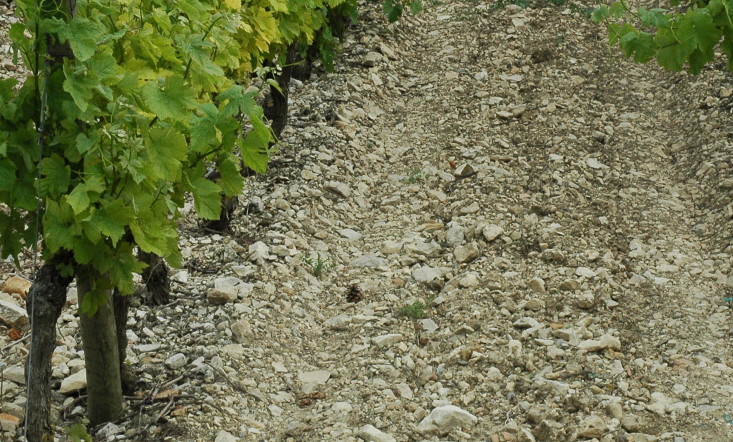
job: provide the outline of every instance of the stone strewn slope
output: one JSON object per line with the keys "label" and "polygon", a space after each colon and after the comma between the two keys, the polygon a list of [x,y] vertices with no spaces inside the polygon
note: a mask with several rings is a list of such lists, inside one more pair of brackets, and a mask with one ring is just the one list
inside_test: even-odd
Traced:
{"label": "stone strewn slope", "polygon": [[[729,308],[725,298],[730,288],[730,146],[728,142],[730,87],[720,85],[728,76],[713,70],[699,78],[664,73],[651,66],[634,66],[607,49],[604,33],[577,7],[522,8],[471,1],[447,1],[429,6],[422,15],[388,27],[374,12],[347,42],[338,72],[294,87],[292,117],[271,173],[250,183],[231,236],[219,236],[200,231],[193,217],[184,222],[184,250],[189,266],[174,275],[180,296],[174,304],[152,312],[140,307],[132,324],[130,358],[139,368],[143,391],[174,389],[181,393],[167,410],[153,403],[137,422],[138,402],[116,433],[132,438],[187,440],[369,440],[614,441],[714,441],[731,439],[733,378]],[[68,314],[64,365],[76,371],[75,319]],[[167,422],[149,422],[164,410]],[[313,275],[320,256],[321,278]]]}

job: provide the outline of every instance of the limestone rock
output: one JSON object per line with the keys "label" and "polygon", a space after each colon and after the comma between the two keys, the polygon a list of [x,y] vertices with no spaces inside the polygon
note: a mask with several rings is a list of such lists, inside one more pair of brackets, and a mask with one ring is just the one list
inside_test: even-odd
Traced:
{"label": "limestone rock", "polygon": [[383,266],[387,265],[388,261],[384,258],[379,257],[375,255],[363,255],[349,261],[348,267],[355,267],[374,268]]}
{"label": "limestone rock", "polygon": [[362,426],[356,433],[356,436],[361,438],[367,442],[396,442],[396,439],[392,436],[388,434],[383,432],[375,427],[369,424]]}
{"label": "limestone rock", "polygon": [[220,430],[215,439],[215,442],[237,442],[238,439],[233,435],[225,430]]}
{"label": "limestone rock", "polygon": [[482,232],[483,237],[488,241],[493,241],[503,234],[504,230],[502,227],[495,224],[490,224],[483,227]]}
{"label": "limestone rock", "polygon": [[465,245],[460,245],[455,248],[454,253],[455,260],[459,263],[466,263],[474,260],[480,255],[480,251],[477,242],[472,242]]}
{"label": "limestone rock", "polygon": [[589,352],[593,352],[608,349],[619,351],[621,348],[620,340],[616,337],[608,334],[602,336],[597,340],[588,340],[582,341],[578,344],[578,348],[585,351]]}
{"label": "limestone rock", "polygon": [[472,414],[454,405],[445,405],[434,408],[429,415],[424,418],[418,425],[416,429],[420,434],[429,433],[434,433],[442,435],[446,434],[454,429],[475,424],[478,418]]}
{"label": "limestone rock", "polygon": [[87,387],[86,369],[84,369],[66,378],[62,381],[59,389],[59,393],[64,394],[74,393]]}
{"label": "limestone rock", "polygon": [[27,311],[14,303],[0,298],[0,322],[1,322],[11,327],[19,328],[24,327],[29,323]]}

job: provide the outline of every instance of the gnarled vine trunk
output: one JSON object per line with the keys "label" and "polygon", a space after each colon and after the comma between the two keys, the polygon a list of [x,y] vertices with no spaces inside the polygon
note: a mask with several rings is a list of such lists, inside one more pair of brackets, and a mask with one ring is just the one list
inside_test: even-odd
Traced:
{"label": "gnarled vine trunk", "polygon": [[[111,289],[105,292],[106,299],[93,316],[82,313],[80,317],[80,322],[83,348],[85,353],[85,364],[87,371],[87,388],[88,392],[87,413],[92,426],[115,420],[121,412],[123,403],[120,374],[120,361],[114,312]],[[98,272],[91,268],[85,267],[77,270],[77,286],[79,298],[79,306],[83,305],[84,299],[93,289],[96,283],[101,277]]]}
{"label": "gnarled vine trunk", "polygon": [[52,371],[51,362],[52,352],[56,345],[56,324],[66,300],[66,292],[72,277],[62,276],[57,267],[61,259],[56,259],[44,264],[39,271],[28,294],[26,301],[26,307],[31,323],[31,346],[26,365],[27,398],[28,404],[25,423],[26,437],[29,442],[50,442],[54,440],[54,434],[50,421],[51,399],[50,381]]}

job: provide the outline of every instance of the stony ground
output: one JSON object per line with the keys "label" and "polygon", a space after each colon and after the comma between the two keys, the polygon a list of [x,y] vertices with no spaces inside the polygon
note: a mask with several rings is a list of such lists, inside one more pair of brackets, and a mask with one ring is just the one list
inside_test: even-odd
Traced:
{"label": "stony ground", "polygon": [[[203,231],[191,213],[181,225],[186,269],[174,271],[175,302],[162,308],[134,307],[130,321],[128,359],[141,380],[122,420],[98,433],[100,440],[282,440],[647,441],[733,441],[733,356],[730,306],[733,301],[733,155],[731,121],[733,86],[722,62],[698,77],[665,73],[653,66],[633,66],[607,47],[604,30],[590,22],[587,7],[573,4],[531,4],[527,7],[484,1],[426,2],[426,12],[388,26],[375,10],[367,14],[348,39],[336,72],[293,85],[292,116],[269,175],[252,179],[241,201],[231,235]],[[4,438],[13,440],[12,416],[23,418],[22,375],[18,375],[26,341],[12,341],[2,326],[3,394]],[[64,391],[80,388],[71,382],[83,371],[74,305],[62,314],[53,375]],[[55,396],[60,421],[67,425],[83,417],[84,395],[71,391]],[[4,275],[23,274],[4,263]]]}

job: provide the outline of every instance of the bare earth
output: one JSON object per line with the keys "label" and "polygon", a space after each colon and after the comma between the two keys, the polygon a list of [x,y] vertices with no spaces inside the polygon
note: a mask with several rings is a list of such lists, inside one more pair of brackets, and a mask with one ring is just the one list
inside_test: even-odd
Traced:
{"label": "bare earth", "polygon": [[[138,399],[130,399],[124,419],[100,434],[100,440],[133,440],[442,441],[733,441],[733,355],[730,306],[733,302],[733,85],[722,61],[697,77],[631,64],[607,46],[604,29],[592,23],[584,6],[537,3],[527,8],[484,1],[427,1],[425,12],[389,26],[375,8],[350,33],[335,73],[293,84],[291,118],[268,176],[253,178],[241,199],[231,235],[205,232],[191,212],[182,223],[182,245],[188,268],[174,271],[175,303],[161,308],[138,306],[131,311],[128,358],[140,378]],[[62,314],[54,374],[59,382],[81,369],[78,322],[73,304]],[[61,424],[80,421],[85,403],[74,393],[55,397]],[[22,412],[23,387],[5,379],[1,400],[4,413]],[[0,324],[2,360],[8,368],[22,365],[23,345],[12,345],[6,328]],[[213,287],[235,294],[235,300],[214,306]],[[1,440],[20,440],[20,431],[0,433]],[[17,270],[0,263],[3,280]],[[9,64],[0,53],[0,76]]]}

